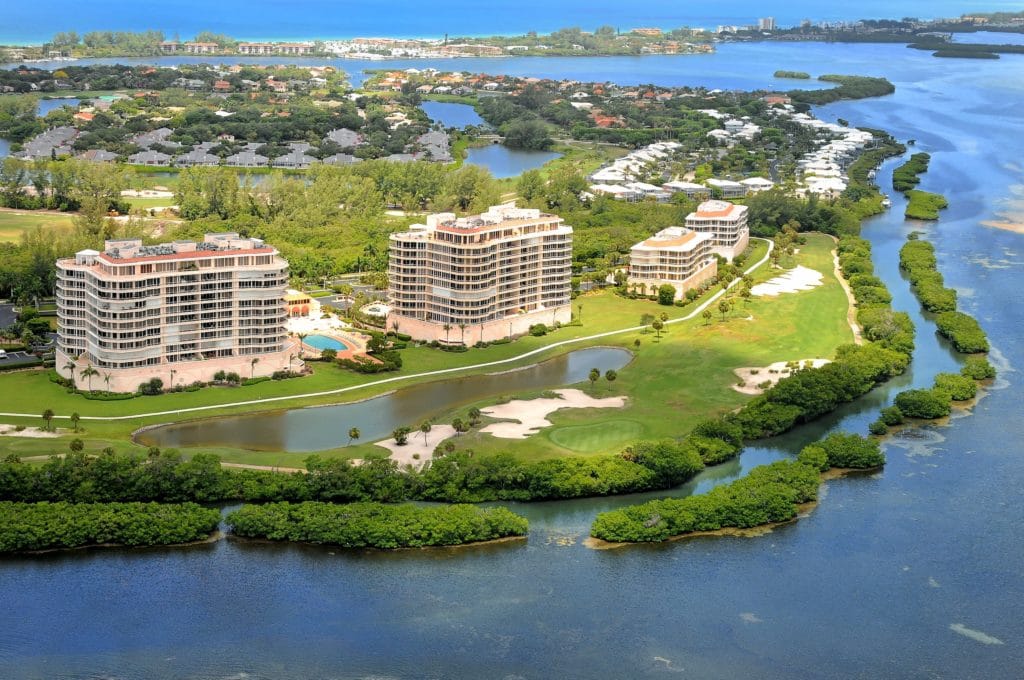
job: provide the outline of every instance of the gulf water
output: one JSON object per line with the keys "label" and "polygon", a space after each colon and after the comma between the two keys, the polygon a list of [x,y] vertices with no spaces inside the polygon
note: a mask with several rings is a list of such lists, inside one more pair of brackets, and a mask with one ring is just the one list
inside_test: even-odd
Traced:
{"label": "gulf water", "polygon": [[42,2],[6,2],[0,27],[0,44],[41,43],[60,31],[122,31],[163,30],[169,39],[178,34],[183,40],[207,30],[249,40],[335,38],[380,36],[399,37],[485,36],[548,32],[573,25],[589,31],[606,24],[625,30],[642,26],[673,28],[684,26],[714,28],[719,25],[755,25],[759,17],[774,16],[780,26],[798,25],[802,20],[838,21],[868,18],[949,17],[971,12],[1021,8],[1020,3],[991,0],[904,0],[898,4],[881,0],[863,0],[857,3],[823,3],[812,0],[793,0],[768,9],[765,3],[753,0],[707,3],[654,0],[642,3],[626,3],[615,0],[566,0],[554,3],[541,0],[499,0],[483,3],[472,0],[444,0],[428,3],[406,0],[223,0],[213,3],[203,0],[143,0],[129,4],[119,0],[92,0],[85,11],[80,3],[69,0],[49,0]]}

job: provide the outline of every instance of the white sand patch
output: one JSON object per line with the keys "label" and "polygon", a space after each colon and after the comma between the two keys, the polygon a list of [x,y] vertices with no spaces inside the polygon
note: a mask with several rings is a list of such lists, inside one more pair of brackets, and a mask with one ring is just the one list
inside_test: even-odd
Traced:
{"label": "white sand patch", "polygon": [[[738,383],[733,385],[733,389],[743,394],[758,395],[764,392],[769,387],[774,385],[780,380],[791,375],[794,370],[786,366],[788,362],[780,361],[765,367],[747,367],[734,369],[734,374],[744,383],[741,387]],[[818,368],[831,362],[826,359],[805,359],[798,362],[800,368],[812,367]],[[758,386],[766,382],[771,384],[763,388]]]}
{"label": "white sand patch", "polygon": [[15,425],[0,424],[0,436],[24,437],[33,438],[55,438],[60,436],[60,432],[54,431],[52,432],[43,430],[37,427],[27,427],[21,431],[17,431]]}
{"label": "white sand patch", "polygon": [[752,286],[751,293],[755,296],[777,296],[784,293],[792,293],[809,290],[822,285],[823,273],[800,265],[795,268],[766,282]]}
{"label": "white sand patch", "polygon": [[[398,462],[399,466],[411,465],[418,469],[431,460],[434,449],[443,441],[455,435],[456,431],[450,424],[435,424],[426,437],[417,429],[410,433],[407,444],[400,446],[391,438],[376,442],[375,445],[391,451],[390,458]],[[413,456],[418,455],[418,459]]]}
{"label": "white sand patch", "polygon": [[549,414],[561,409],[570,408],[622,408],[625,404],[625,398],[620,396],[601,399],[594,398],[579,389],[563,389],[555,391],[559,398],[541,398],[529,400],[517,400],[481,409],[481,413],[493,418],[509,421],[490,424],[480,430],[499,438],[516,439],[524,439],[553,424],[546,418]]}
{"label": "white sand patch", "polygon": [[987,645],[1004,645],[1003,641],[980,631],[968,628],[962,624],[958,623],[954,624],[950,624],[949,629],[959,634]]}

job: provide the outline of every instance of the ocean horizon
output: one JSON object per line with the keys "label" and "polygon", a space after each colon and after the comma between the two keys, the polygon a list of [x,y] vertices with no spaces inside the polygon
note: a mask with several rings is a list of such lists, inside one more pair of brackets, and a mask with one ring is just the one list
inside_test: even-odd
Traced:
{"label": "ocean horizon", "polygon": [[533,30],[543,34],[574,25],[589,31],[606,24],[624,30],[644,26],[670,29],[685,26],[712,29],[719,25],[750,25],[771,14],[779,26],[797,25],[804,19],[829,22],[912,16],[923,18],[953,17],[973,11],[1021,10],[1021,3],[978,0],[910,0],[897,6],[885,0],[865,0],[855,5],[833,4],[826,6],[812,0],[795,0],[772,14],[759,1],[737,0],[723,7],[685,5],[673,0],[653,0],[641,6],[625,5],[607,0],[572,0],[556,3],[528,0],[494,2],[481,12],[479,4],[465,0],[442,0],[431,5],[426,13],[422,3],[411,0],[359,3],[344,0],[221,0],[215,16],[209,13],[210,3],[197,0],[182,0],[173,3],[146,1],[128,4],[122,0],[94,0],[87,15],[81,14],[79,4],[66,0],[54,0],[40,3],[19,3],[5,9],[5,21],[0,28],[0,45],[27,45],[47,42],[56,32],[125,31],[161,30],[169,38],[189,39],[202,30],[223,33],[240,40],[290,41],[299,40],[338,40],[362,37],[428,38],[520,35]]}

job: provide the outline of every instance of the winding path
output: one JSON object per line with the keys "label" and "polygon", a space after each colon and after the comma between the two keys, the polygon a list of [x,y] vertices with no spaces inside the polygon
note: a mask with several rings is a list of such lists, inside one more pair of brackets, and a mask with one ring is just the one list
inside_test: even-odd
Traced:
{"label": "winding path", "polygon": [[[466,366],[456,367],[393,377],[331,390],[309,393],[289,395],[226,403],[120,416],[80,416],[81,421],[120,421],[181,414],[314,397],[328,396],[419,378],[443,375],[498,366],[515,362],[559,347],[591,341],[624,333],[641,331],[647,326],[639,325],[561,341],[508,358]],[[686,316],[664,322],[668,325],[679,323],[693,319],[725,294],[726,290],[720,290]],[[767,242],[768,248],[764,256],[744,271],[745,275],[751,273],[768,261],[774,248],[774,242],[769,239],[759,239]],[[0,412],[0,416],[9,417],[38,418],[39,414],[31,414],[11,412]],[[729,284],[730,289],[742,281],[738,277]],[[56,415],[55,419],[67,419],[71,416]]]}

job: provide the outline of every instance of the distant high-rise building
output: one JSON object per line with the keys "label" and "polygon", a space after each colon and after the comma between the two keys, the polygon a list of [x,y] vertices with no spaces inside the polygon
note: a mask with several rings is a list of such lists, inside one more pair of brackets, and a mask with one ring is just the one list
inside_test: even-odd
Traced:
{"label": "distant high-rise building", "polygon": [[764,31],[772,31],[776,29],[776,23],[774,17],[765,17],[758,19],[758,29]]}
{"label": "distant high-rise building", "polygon": [[288,277],[288,264],[275,249],[258,239],[244,238],[235,233],[207,234],[202,242],[181,241],[145,247],[140,239],[107,240],[103,252],[83,249],[72,258],[58,260],[56,294],[58,325],[55,368],[63,377],[72,379],[80,388],[90,383],[81,373],[93,368],[91,387],[117,392],[129,392],[153,378],[161,379],[165,387],[211,381],[217,371],[238,373],[241,377],[264,376],[290,367],[292,359],[286,329],[285,287]]}
{"label": "distant high-rise building", "polygon": [[676,298],[681,298],[687,291],[716,276],[717,272],[717,260],[713,255],[714,234],[708,233],[699,233],[687,228],[675,226],[663,229],[649,238],[633,246],[631,250],[627,284],[631,287],[642,286],[645,293],[653,294],[661,286],[666,284],[674,286]]}
{"label": "distant high-rise building", "polygon": [[712,235],[711,247],[712,251],[728,259],[732,259],[743,252],[747,248],[749,241],[749,229],[747,223],[748,207],[720,200],[710,200],[700,204],[695,212],[689,214],[684,222],[687,228],[698,233]]}
{"label": "distant high-rise building", "polygon": [[471,343],[525,334],[532,325],[570,322],[572,231],[558,216],[512,206],[496,206],[479,215],[460,218],[449,212],[427,216],[426,225],[413,225],[409,231],[391,235],[389,253],[389,328],[419,339]]}

